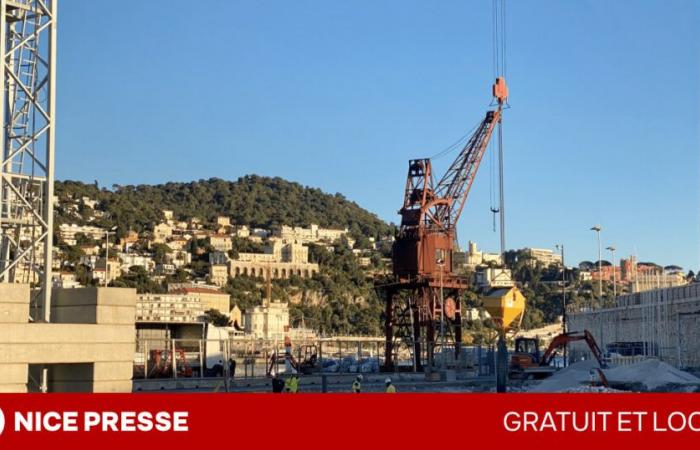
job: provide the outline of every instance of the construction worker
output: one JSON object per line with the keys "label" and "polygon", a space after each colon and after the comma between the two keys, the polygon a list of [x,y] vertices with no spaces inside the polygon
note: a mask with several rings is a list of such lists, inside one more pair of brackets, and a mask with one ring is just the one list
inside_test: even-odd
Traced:
{"label": "construction worker", "polygon": [[395,393],[397,392],[395,387],[392,383],[392,382],[391,378],[387,378],[385,379],[386,391],[384,392],[389,393]]}
{"label": "construction worker", "polygon": [[285,336],[284,339],[285,357],[284,361],[285,361],[285,372],[291,372],[292,368],[292,362],[293,358],[292,353],[292,345],[291,340],[289,336]]}
{"label": "construction worker", "polygon": [[230,357],[228,361],[229,369],[229,376],[232,380],[235,377],[236,363],[235,359],[231,358]]}
{"label": "construction worker", "polygon": [[291,393],[296,393],[298,392],[299,384],[298,375],[294,373],[291,377],[286,380],[285,385],[285,391]]}
{"label": "construction worker", "polygon": [[352,384],[352,391],[355,393],[360,393],[361,391],[361,383],[363,380],[363,376],[358,374],[355,380]]}

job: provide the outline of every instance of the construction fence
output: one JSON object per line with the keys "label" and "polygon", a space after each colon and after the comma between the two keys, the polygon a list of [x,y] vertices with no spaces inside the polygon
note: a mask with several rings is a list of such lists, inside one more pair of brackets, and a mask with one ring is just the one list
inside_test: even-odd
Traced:
{"label": "construction fence", "polygon": [[[378,373],[384,362],[384,338],[364,338],[360,340],[344,339],[320,339],[304,342],[292,347],[288,358],[283,342],[268,342],[257,339],[236,337],[231,339],[187,339],[137,338],[134,359],[133,380],[193,378],[259,378],[277,374],[297,372],[305,373],[344,374],[353,373],[362,374]],[[472,370],[473,376],[491,376],[494,372],[494,348],[475,346],[462,348],[460,357],[451,368]],[[404,369],[410,372],[410,363],[406,360]]]}
{"label": "construction fence", "polygon": [[[569,330],[589,330],[594,336],[599,345],[611,358],[621,360],[634,357],[654,357],[681,369],[700,370],[700,283],[694,283],[685,286],[657,289],[649,291],[619,296],[616,300],[616,306],[612,308],[579,311],[568,315]],[[588,348],[578,342],[571,345],[571,359],[575,360],[588,357]]]}

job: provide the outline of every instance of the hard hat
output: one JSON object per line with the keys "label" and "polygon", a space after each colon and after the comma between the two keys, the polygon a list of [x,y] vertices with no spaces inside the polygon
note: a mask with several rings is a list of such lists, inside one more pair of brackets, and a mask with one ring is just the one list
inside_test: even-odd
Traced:
{"label": "hard hat", "polygon": [[358,374],[356,378],[358,381],[362,381],[363,380],[363,376],[360,374],[359,376]]}
{"label": "hard hat", "polygon": [[392,382],[391,378],[386,377],[388,378],[385,379],[385,383],[388,384],[390,384]]}

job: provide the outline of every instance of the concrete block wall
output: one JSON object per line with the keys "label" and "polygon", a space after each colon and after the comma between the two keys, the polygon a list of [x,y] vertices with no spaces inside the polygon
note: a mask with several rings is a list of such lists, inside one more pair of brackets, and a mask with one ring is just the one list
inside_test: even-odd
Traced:
{"label": "concrete block wall", "polygon": [[72,364],[62,364],[51,366],[49,376],[50,381],[49,391],[54,392],[130,392],[132,388],[131,378],[132,374],[132,364],[126,365],[120,362],[96,362],[94,363]]}
{"label": "concrete block wall", "polygon": [[6,340],[2,335],[6,334],[13,325],[25,326],[29,319],[29,304],[30,292],[29,285],[21,284],[0,283],[0,351],[5,355],[5,359],[0,361],[0,392],[15,393],[27,392],[28,364],[17,359],[6,344]]}
{"label": "concrete block wall", "polygon": [[27,392],[28,373],[34,373],[37,366],[44,365],[48,368],[49,390],[56,392],[130,392],[135,346],[135,316],[136,294],[134,289],[110,288],[58,289],[52,291],[51,323],[28,323],[30,296],[29,287],[24,285],[0,283],[0,315],[6,319],[0,321],[0,392]]}
{"label": "concrete block wall", "polygon": [[52,292],[51,313],[51,323],[73,323],[106,324],[112,325],[118,324],[134,326],[135,316],[135,296],[131,296],[132,289],[93,287],[70,289],[54,288]]}
{"label": "concrete block wall", "polygon": [[0,284],[0,324],[11,323],[27,323],[29,315],[29,286],[21,284],[3,284]]}
{"label": "concrete block wall", "polygon": [[[696,285],[659,289],[636,294],[627,298],[621,297],[617,307],[606,309],[579,312],[568,316],[569,330],[576,331],[587,329],[593,334],[600,347],[605,351],[606,345],[615,342],[648,342],[649,356],[656,356],[663,361],[679,368],[700,369],[700,285]],[[571,347],[573,355],[588,355],[588,350],[584,343],[574,343]]]}

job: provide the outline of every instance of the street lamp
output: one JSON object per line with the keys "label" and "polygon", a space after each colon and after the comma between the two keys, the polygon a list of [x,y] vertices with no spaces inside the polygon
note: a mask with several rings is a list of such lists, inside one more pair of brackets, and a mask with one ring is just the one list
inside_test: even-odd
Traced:
{"label": "street lamp", "polygon": [[109,280],[109,235],[112,234],[112,235],[116,234],[117,226],[115,226],[105,231],[105,248],[106,252],[105,257],[105,269],[104,286],[107,287]]}
{"label": "street lamp", "polygon": [[444,364],[445,332],[444,309],[444,297],[443,282],[444,258],[437,258],[436,263],[440,269],[440,295],[441,317],[440,329],[441,339],[441,357],[440,355],[441,366],[445,365]]}
{"label": "street lamp", "polygon": [[613,279],[613,298],[616,298],[616,264],[615,253],[616,249],[615,247],[611,245],[605,249],[611,251],[612,257]]}
{"label": "street lamp", "polygon": [[[557,250],[560,250],[561,257],[562,271],[562,325],[563,333],[567,333],[567,320],[566,297],[566,268],[564,256],[564,244],[556,244],[555,246]],[[564,365],[566,368],[567,362],[567,345],[565,345],[563,359],[564,357]]]}
{"label": "street lamp", "polygon": [[597,233],[598,249],[598,254],[599,276],[599,287],[598,291],[599,295],[599,302],[602,302],[602,252],[600,236],[600,232],[602,228],[599,224],[594,226],[589,229]]}

